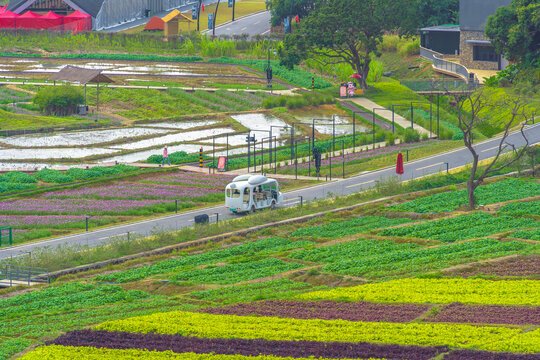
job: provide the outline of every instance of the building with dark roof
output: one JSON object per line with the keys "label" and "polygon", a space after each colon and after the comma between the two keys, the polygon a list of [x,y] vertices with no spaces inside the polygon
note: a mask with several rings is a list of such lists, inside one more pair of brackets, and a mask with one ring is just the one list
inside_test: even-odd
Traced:
{"label": "building with dark roof", "polygon": [[501,55],[496,53],[494,48],[484,34],[484,30],[488,17],[494,14],[499,7],[509,5],[512,0],[460,0],[460,63],[469,68],[492,70],[502,70],[509,64]]}
{"label": "building with dark roof", "polygon": [[460,25],[444,25],[428,27],[420,29],[421,43],[422,47],[444,55],[459,55],[459,62],[467,68],[489,70],[503,70],[508,64],[504,57],[496,53],[494,48],[484,34],[484,30],[488,17],[494,14],[499,7],[509,5],[512,0],[460,0]]}
{"label": "building with dark roof", "polygon": [[10,0],[7,9],[15,13],[21,14],[29,10],[40,13],[44,13],[51,11],[61,15],[67,15],[77,10],[92,16],[94,30],[104,29],[145,17],[149,14],[153,14],[169,10],[188,5],[197,3],[197,0]]}

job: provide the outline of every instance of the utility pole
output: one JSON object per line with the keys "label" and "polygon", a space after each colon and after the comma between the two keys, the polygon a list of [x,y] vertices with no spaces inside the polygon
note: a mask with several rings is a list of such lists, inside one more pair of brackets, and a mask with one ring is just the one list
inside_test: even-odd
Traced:
{"label": "utility pole", "polygon": [[200,30],[199,26],[200,20],[200,11],[202,3],[203,0],[199,0],[198,2],[197,19],[197,32],[201,31]]}
{"label": "utility pole", "polygon": [[216,21],[218,9],[219,8],[220,0],[218,0],[215,11],[212,23],[212,35],[214,38],[215,34]]}

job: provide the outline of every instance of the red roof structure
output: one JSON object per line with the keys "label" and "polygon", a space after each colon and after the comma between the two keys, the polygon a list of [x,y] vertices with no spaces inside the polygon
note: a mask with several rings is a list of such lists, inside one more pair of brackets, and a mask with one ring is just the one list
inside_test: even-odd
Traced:
{"label": "red roof structure", "polygon": [[6,12],[7,8],[8,5],[6,5],[1,7],[0,8],[0,14],[2,14]]}
{"label": "red roof structure", "polygon": [[163,31],[164,29],[164,22],[162,18],[158,17],[152,17],[148,23],[146,25],[144,29],[146,31],[156,31],[160,30]]}
{"label": "red roof structure", "polygon": [[48,13],[42,16],[38,19],[37,18],[37,23],[40,29],[50,29],[54,28],[54,30],[62,30],[62,28],[64,21],[64,17],[56,14],[54,12],[50,11]]}
{"label": "red roof structure", "polygon": [[18,17],[16,23],[16,28],[35,29],[39,29],[38,19],[42,17],[41,16],[31,11],[28,11]]}
{"label": "red roof structure", "polygon": [[19,16],[19,15],[8,10],[1,14],[0,15],[0,28],[15,28],[16,26],[16,20]]}
{"label": "red roof structure", "polygon": [[78,10],[73,13],[64,17],[64,29],[69,30],[74,32],[89,31],[92,29],[92,19],[91,15],[81,12]]}

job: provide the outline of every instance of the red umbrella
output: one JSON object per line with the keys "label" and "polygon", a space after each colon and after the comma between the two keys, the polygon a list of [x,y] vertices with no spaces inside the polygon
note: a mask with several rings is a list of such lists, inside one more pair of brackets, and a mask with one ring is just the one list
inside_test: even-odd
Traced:
{"label": "red umbrella", "polygon": [[362,76],[356,73],[355,73],[350,76],[349,77],[349,78],[353,78],[358,79],[362,78]]}
{"label": "red umbrella", "polygon": [[403,157],[401,153],[398,153],[396,169],[396,173],[399,174],[403,174],[404,172],[403,161]]}

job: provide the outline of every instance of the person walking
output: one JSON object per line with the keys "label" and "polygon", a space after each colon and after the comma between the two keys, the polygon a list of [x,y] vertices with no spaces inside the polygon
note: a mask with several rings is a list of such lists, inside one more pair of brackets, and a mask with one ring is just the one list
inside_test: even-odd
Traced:
{"label": "person walking", "polygon": [[170,167],[171,163],[168,156],[168,150],[166,145],[163,150],[162,167],[165,163],[165,159]]}

